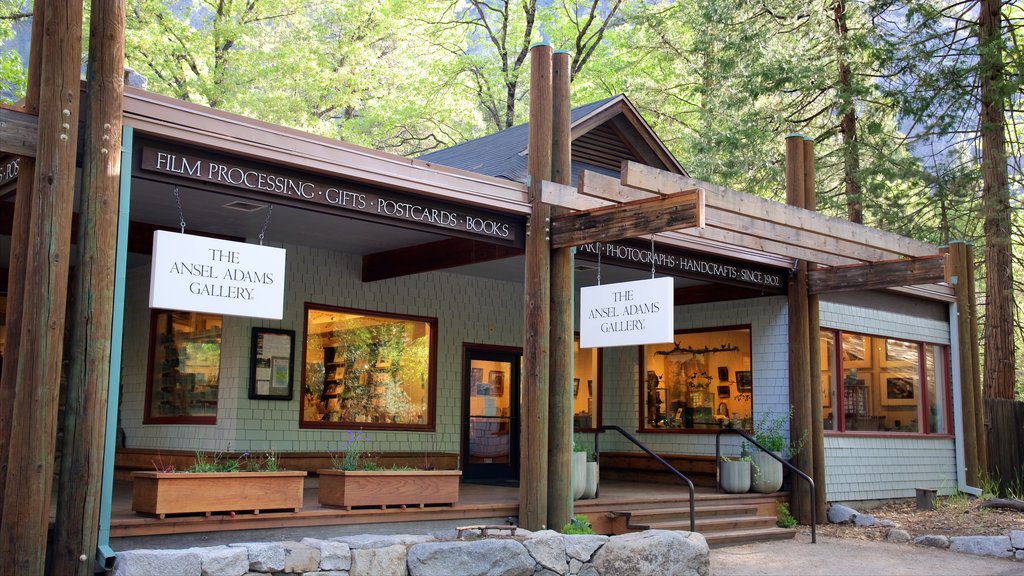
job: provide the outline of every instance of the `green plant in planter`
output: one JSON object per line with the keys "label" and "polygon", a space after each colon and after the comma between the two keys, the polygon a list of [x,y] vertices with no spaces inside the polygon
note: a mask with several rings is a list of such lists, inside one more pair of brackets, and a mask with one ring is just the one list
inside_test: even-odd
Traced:
{"label": "green plant in planter", "polygon": [[724,455],[719,458],[723,462],[751,462],[752,460],[750,456],[746,454],[742,454],[739,456],[732,456]]}
{"label": "green plant in planter", "polygon": [[592,527],[584,514],[577,514],[572,520],[563,526],[562,531],[563,534],[575,534],[579,535],[588,534],[594,534]]}
{"label": "green plant in planter", "polygon": [[753,429],[753,439],[770,452],[780,453],[787,457],[794,455],[800,451],[807,436],[806,432],[795,442],[788,442],[786,433],[793,415],[793,408],[786,414],[776,414],[769,411],[755,421]]}

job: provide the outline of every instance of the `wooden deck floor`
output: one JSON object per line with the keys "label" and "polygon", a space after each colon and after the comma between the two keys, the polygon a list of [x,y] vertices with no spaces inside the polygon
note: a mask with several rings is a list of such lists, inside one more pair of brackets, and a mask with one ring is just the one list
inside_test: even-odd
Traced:
{"label": "wooden deck floor", "polygon": [[[466,519],[468,524],[473,524],[473,519],[514,517],[518,515],[519,487],[463,483],[460,488],[459,501],[452,506],[431,506],[420,508],[357,509],[351,511],[320,506],[317,500],[317,478],[307,478],[305,487],[303,508],[296,512],[266,512],[258,514],[240,512],[234,515],[227,514],[176,516],[160,519],[137,514],[131,510],[131,483],[116,483],[112,502],[111,537],[120,537],[312,526],[368,524]],[[687,506],[689,500],[686,488],[676,485],[628,482],[610,480],[602,482],[598,499],[576,501],[576,511],[598,521],[610,512],[621,510]],[[751,494],[747,495],[720,494],[709,488],[698,488],[695,497],[696,504],[743,500],[775,502],[776,495]]]}

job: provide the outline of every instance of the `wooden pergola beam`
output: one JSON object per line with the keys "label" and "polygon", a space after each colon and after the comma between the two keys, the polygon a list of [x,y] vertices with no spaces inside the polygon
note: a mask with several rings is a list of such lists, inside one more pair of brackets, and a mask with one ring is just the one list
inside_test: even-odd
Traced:
{"label": "wooden pergola beam", "polygon": [[462,238],[450,238],[433,242],[365,255],[362,260],[362,282],[369,282],[450,268],[522,255],[523,249]]}
{"label": "wooden pergola beam", "polygon": [[935,255],[898,260],[892,260],[862,264],[816,269],[808,273],[809,293],[813,294],[874,289],[925,284],[950,281],[951,273],[948,255],[944,254]]}
{"label": "wooden pergola beam", "polygon": [[580,245],[592,242],[604,242],[646,235],[669,230],[699,226],[702,220],[704,197],[702,189],[694,189],[663,196],[632,201],[617,205],[601,207],[559,216],[554,218],[551,225],[551,248],[561,248]]}
{"label": "wooden pergola beam", "polygon": [[2,137],[0,137],[0,154],[12,154],[25,157],[35,157],[36,153],[38,133],[38,117],[25,111],[10,107],[0,105],[0,128],[2,128]]}

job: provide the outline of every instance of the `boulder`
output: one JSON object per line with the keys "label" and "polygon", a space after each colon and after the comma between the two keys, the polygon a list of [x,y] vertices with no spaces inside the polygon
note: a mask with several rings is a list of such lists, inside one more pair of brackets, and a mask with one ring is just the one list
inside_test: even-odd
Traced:
{"label": "boulder", "polygon": [[391,546],[351,550],[351,561],[350,576],[408,576],[407,561],[407,549],[405,545],[396,544]]}
{"label": "boulder", "polygon": [[303,573],[317,570],[320,566],[320,549],[296,542],[283,542],[282,545],[285,555],[285,566],[283,572],[291,574]]}
{"label": "boulder", "polygon": [[827,514],[828,522],[836,524],[852,523],[858,514],[856,510],[846,506],[837,504],[834,504],[829,507]]}
{"label": "boulder", "polygon": [[543,568],[561,576],[567,575],[568,567],[568,559],[563,535],[550,529],[532,533],[528,538],[524,539],[522,543],[536,562]]}
{"label": "boulder", "polygon": [[982,556],[986,556],[1004,558],[1011,558],[1015,555],[1008,536],[966,536],[962,537],[950,537],[950,550],[957,552]]}
{"label": "boulder", "polygon": [[249,570],[255,572],[280,572],[284,570],[285,564],[285,553],[284,548],[280,542],[273,543],[250,543],[230,544],[229,547],[241,547],[247,550],[249,565]]}
{"label": "boulder", "polygon": [[868,527],[874,526],[877,524],[877,520],[873,516],[869,514],[857,514],[853,519],[855,526]]}
{"label": "boulder", "polygon": [[1012,530],[1010,533],[1010,538],[1012,547],[1019,550],[1024,548],[1024,530]]}
{"label": "boulder", "polygon": [[320,562],[319,569],[323,571],[348,571],[351,567],[351,550],[348,544],[340,542],[310,538],[304,538],[301,543],[320,550]]}
{"label": "boulder", "polygon": [[894,521],[886,519],[883,519],[878,522],[879,527],[884,527],[891,528],[896,527],[896,523]]}
{"label": "boulder", "polygon": [[708,576],[710,557],[707,542],[701,534],[681,531],[647,530],[647,531],[624,534],[611,537],[594,555],[592,562],[598,573],[605,575],[628,576],[647,576],[653,574],[669,576]]}
{"label": "boulder", "polygon": [[950,544],[948,536],[942,535],[924,535],[918,537],[913,540],[913,543],[919,545],[945,549],[949,548]]}
{"label": "boulder", "polygon": [[226,546],[217,546],[213,547],[194,549],[201,554],[201,576],[241,576],[247,573],[249,569],[249,563],[247,550],[240,548],[234,548]]}
{"label": "boulder", "polygon": [[571,558],[586,562],[590,561],[595,552],[608,541],[609,537],[604,535],[564,535],[564,541],[567,555]]}
{"label": "boulder", "polygon": [[897,543],[904,543],[909,542],[911,538],[910,534],[906,531],[901,529],[893,528],[888,531],[886,538],[887,541]]}
{"label": "boulder", "polygon": [[410,576],[434,576],[442,574],[456,574],[466,576],[528,576],[534,574],[536,563],[523,544],[511,539],[483,539],[474,541],[434,542],[413,545],[408,552],[408,566]]}
{"label": "boulder", "polygon": [[194,549],[186,550],[147,550],[143,549],[118,552],[112,574],[116,576],[200,576],[202,570],[200,553]]}
{"label": "boulder", "polygon": [[331,538],[331,541],[348,544],[351,549],[358,549],[381,548],[397,545],[409,546],[420,543],[434,541],[434,536],[428,535],[350,535],[335,538]]}

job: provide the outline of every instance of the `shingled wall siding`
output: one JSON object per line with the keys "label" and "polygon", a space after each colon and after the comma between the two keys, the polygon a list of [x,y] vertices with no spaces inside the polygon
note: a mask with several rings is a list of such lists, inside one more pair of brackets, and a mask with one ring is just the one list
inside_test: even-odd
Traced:
{"label": "shingled wall siding", "polygon": [[[128,447],[192,450],[316,451],[336,449],[341,436],[339,430],[303,430],[298,427],[301,393],[304,302],[438,318],[437,421],[436,433],[372,431],[370,449],[374,451],[435,451],[458,453],[461,417],[461,379],[463,342],[519,346],[522,339],[522,285],[446,273],[422,274],[364,284],[360,278],[361,258],[322,249],[287,245],[286,302],[282,321],[225,317],[221,365],[217,425],[143,425],[150,313],[148,302],[149,266],[128,270],[125,318],[122,419]],[[296,330],[295,387],[292,401],[247,399],[251,329],[255,326]]]}
{"label": "shingled wall siding", "polygon": [[[941,494],[952,493],[956,488],[954,440],[950,437],[909,437],[898,435],[868,437],[851,434],[831,434],[826,437],[826,489],[828,501],[839,502],[914,497],[916,488],[938,489]],[[821,301],[821,327],[948,345],[950,341],[948,306],[942,303],[923,302],[898,295],[871,292],[834,295]]]}

